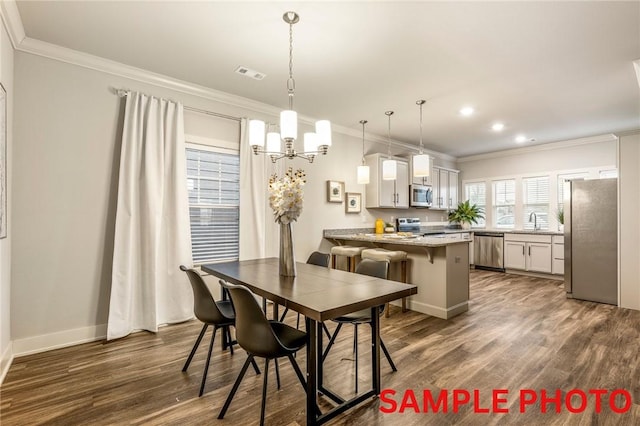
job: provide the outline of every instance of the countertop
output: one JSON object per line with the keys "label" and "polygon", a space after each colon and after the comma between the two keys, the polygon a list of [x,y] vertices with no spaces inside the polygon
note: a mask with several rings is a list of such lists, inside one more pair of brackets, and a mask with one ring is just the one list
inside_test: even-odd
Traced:
{"label": "countertop", "polygon": [[454,233],[447,233],[440,236],[425,237],[421,236],[420,237],[399,235],[394,233],[388,234],[358,233],[354,233],[350,234],[345,232],[344,234],[332,233],[328,236],[325,230],[325,238],[338,240],[367,242],[381,244],[410,245],[412,246],[431,247],[440,247],[455,244],[459,244],[463,243],[467,244],[471,242],[468,238],[463,238],[458,234],[463,231],[459,230]]}

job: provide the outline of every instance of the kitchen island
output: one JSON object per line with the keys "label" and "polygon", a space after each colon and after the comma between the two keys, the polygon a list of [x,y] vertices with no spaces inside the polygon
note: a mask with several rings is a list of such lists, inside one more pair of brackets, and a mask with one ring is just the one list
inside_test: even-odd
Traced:
{"label": "kitchen island", "polygon": [[[409,309],[444,319],[448,319],[468,310],[469,292],[469,233],[449,233],[436,236],[417,237],[400,234],[375,234],[353,230],[324,230],[323,237],[336,245],[346,245],[368,247],[379,247],[391,250],[401,250],[407,252],[408,259],[407,272],[407,282],[418,286],[418,294],[408,298],[407,305]],[[389,279],[400,281],[397,271],[392,271]]]}

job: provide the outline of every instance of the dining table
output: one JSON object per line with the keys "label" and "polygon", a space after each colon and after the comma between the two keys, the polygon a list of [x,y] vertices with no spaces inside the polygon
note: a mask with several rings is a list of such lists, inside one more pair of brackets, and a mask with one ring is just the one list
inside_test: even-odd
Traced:
{"label": "dining table", "polygon": [[[206,264],[200,266],[203,271],[231,283],[246,286],[257,295],[274,302],[274,313],[277,320],[277,306],[281,306],[304,315],[307,334],[306,363],[306,425],[317,425],[325,423],[347,410],[365,401],[379,396],[381,387],[380,378],[380,328],[378,307],[391,301],[417,294],[417,286],[321,266],[296,262],[297,276],[280,276],[278,257]],[[323,384],[322,353],[324,322],[362,309],[371,309],[371,327],[372,355],[371,364],[372,388],[346,400]],[[317,403],[319,394],[331,400],[331,408],[322,413]]]}

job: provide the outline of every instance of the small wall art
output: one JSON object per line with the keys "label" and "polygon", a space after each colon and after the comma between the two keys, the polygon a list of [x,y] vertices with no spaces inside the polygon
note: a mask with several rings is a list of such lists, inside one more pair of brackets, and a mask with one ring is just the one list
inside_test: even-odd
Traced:
{"label": "small wall art", "polygon": [[361,213],[361,193],[348,192],[345,194],[346,198],[346,213]]}
{"label": "small wall art", "polygon": [[343,199],[344,191],[344,182],[337,181],[333,181],[329,180],[327,183],[327,201],[335,203],[342,203]]}

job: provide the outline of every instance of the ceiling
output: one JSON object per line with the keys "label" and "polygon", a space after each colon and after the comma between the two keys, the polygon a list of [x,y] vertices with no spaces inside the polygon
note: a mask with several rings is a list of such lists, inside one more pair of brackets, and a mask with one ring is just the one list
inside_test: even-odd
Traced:
{"label": "ceiling", "polygon": [[[300,16],[300,22],[294,26],[294,75],[296,82],[295,110],[308,117],[325,118],[352,129],[361,129],[359,120],[368,119],[367,132],[387,137],[386,109],[396,111],[391,120],[391,138],[416,145],[420,137],[418,99],[424,99],[424,143],[427,148],[459,157],[517,147],[514,136],[524,134],[531,145],[640,128],[640,89],[632,61],[640,59],[640,2],[273,2],[17,1],[26,36],[276,106],[287,108],[288,26],[282,19],[283,12],[294,9]],[[240,64],[268,75],[258,81],[233,73]],[[467,105],[475,107],[474,115],[462,118],[458,110]],[[498,120],[506,126],[500,134],[490,129],[491,125]]]}

